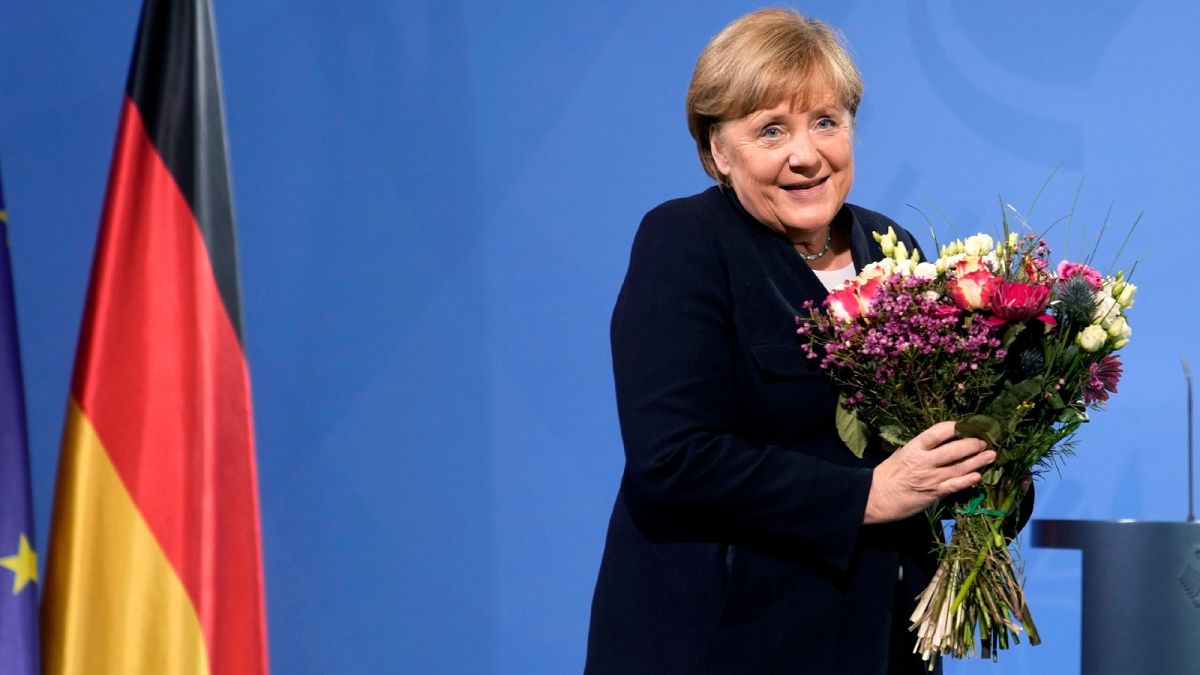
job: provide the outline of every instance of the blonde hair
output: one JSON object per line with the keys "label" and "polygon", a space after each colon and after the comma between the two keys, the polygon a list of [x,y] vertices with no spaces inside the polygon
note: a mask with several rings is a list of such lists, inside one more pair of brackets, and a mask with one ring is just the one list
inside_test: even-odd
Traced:
{"label": "blonde hair", "polygon": [[819,20],[805,17],[792,10],[774,8],[755,11],[735,20],[714,37],[700,54],[689,86],[686,103],[688,125],[705,171],[718,182],[727,182],[716,167],[711,148],[711,137],[715,127],[722,122],[740,118],[756,110],[771,107],[787,99],[806,103],[816,84],[827,82],[853,120],[861,99],[863,87],[861,77],[836,29]]}

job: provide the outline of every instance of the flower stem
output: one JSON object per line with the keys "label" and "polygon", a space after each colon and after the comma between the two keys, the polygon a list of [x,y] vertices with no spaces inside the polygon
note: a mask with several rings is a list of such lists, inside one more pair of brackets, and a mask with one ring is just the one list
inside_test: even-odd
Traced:
{"label": "flower stem", "polygon": [[1022,602],[1021,611],[1021,621],[1029,636],[1031,646],[1041,644],[1041,639],[1037,629],[1027,605]]}
{"label": "flower stem", "polygon": [[[976,578],[982,568],[988,554],[995,545],[998,533],[1005,516],[996,517],[984,516],[988,519],[989,531],[984,543],[977,556],[968,575],[958,590],[951,607],[951,611],[956,610],[964,600],[971,589]],[[1000,510],[1006,514],[1009,512],[1019,490],[1015,488],[1010,488]]]}

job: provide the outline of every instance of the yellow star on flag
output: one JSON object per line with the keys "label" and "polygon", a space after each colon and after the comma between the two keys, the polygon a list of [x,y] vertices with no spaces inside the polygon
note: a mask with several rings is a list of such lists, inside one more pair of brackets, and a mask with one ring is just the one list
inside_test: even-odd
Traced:
{"label": "yellow star on flag", "polygon": [[8,569],[14,572],[13,595],[19,594],[29,582],[38,582],[37,565],[37,554],[30,546],[25,534],[21,534],[19,540],[18,551],[16,555],[0,558],[0,566]]}

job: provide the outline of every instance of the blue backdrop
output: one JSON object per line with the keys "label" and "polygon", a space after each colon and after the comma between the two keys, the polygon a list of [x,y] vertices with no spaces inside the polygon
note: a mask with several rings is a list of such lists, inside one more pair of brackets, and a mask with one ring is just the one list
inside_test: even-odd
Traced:
{"label": "blue backdrop", "polygon": [[[474,0],[214,1],[223,71],[243,277],[246,336],[255,397],[272,661],[277,673],[570,673],[582,666],[589,601],[622,461],[611,386],[606,326],[638,219],[650,206],[706,187],[684,120],[683,98],[695,57],[710,36],[756,4],[726,1],[493,3]],[[922,235],[928,213],[945,235],[995,226],[998,194],[1025,210],[1047,177],[1060,167],[1032,217],[1043,225],[1066,213],[1083,182],[1071,243],[1057,228],[1056,251],[1078,257],[1111,206],[1110,254],[1140,211],[1146,213],[1125,259],[1144,257],[1122,392],[1083,434],[1079,454],[1040,484],[1035,518],[1182,519],[1186,513],[1183,355],[1199,363],[1192,256],[1200,238],[1189,202],[1200,167],[1200,132],[1192,121],[1200,78],[1200,3],[1082,2],[800,2],[798,7],[842,28],[867,82],[859,123],[854,201],[891,215]],[[44,3],[0,2],[0,158],[5,174],[30,413],[38,544],[44,544],[73,352],[139,6],[137,1]],[[948,673],[1040,673],[1078,670],[1080,554],[1025,548],[1028,588],[1045,644],[1004,653],[1002,663],[951,664]]]}

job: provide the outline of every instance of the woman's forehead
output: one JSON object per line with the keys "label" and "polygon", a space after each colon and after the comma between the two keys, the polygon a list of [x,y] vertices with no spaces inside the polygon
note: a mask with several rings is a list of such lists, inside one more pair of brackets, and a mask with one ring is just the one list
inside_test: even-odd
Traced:
{"label": "woman's forehead", "polygon": [[831,106],[846,107],[841,94],[835,87],[831,79],[821,68],[814,71],[782,74],[762,86],[758,96],[747,96],[746,104],[740,112],[745,116],[759,111],[785,107],[791,111],[802,111]]}
{"label": "woman's forehead", "polygon": [[744,117],[750,117],[760,114],[768,113],[772,114],[783,113],[801,113],[819,109],[823,110],[832,108],[845,109],[844,103],[833,88],[826,82],[815,83],[798,90],[784,90],[773,92],[774,96],[764,97],[762,102],[747,113]]}

